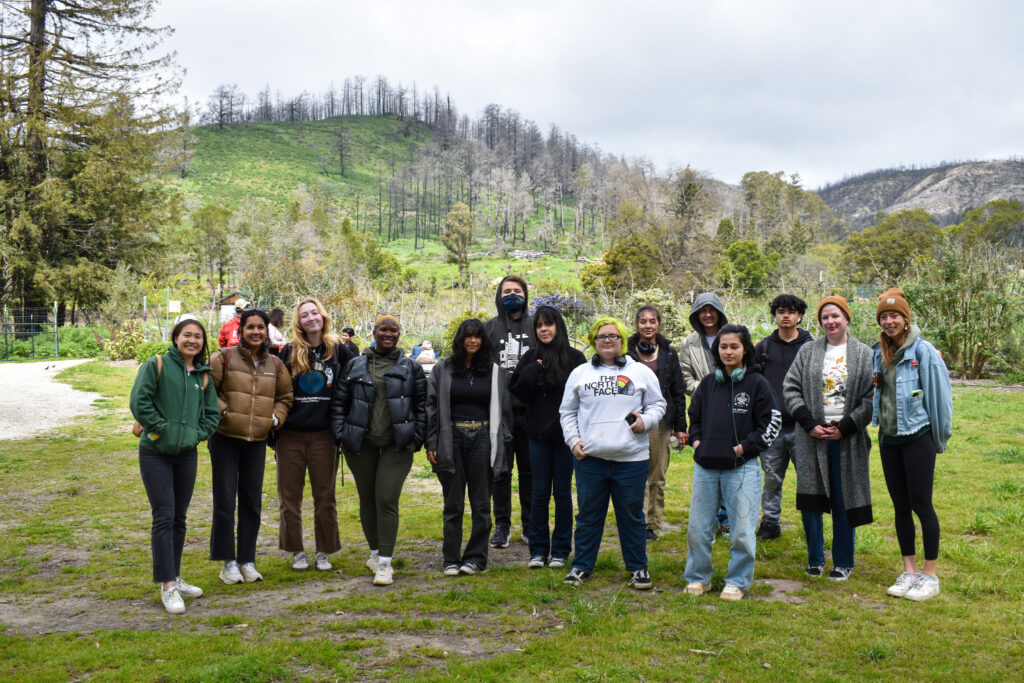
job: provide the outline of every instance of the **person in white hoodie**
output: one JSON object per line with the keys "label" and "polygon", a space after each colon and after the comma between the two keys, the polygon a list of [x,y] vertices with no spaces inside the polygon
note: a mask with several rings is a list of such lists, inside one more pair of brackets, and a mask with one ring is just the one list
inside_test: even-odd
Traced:
{"label": "person in white hoodie", "polygon": [[564,579],[565,584],[578,586],[592,574],[598,554],[610,499],[614,506],[623,560],[630,574],[629,585],[642,591],[654,586],[647,567],[644,497],[649,468],[648,431],[658,425],[666,409],[658,378],[650,369],[626,355],[628,333],[623,323],[611,317],[601,317],[592,325],[587,342],[597,351],[591,362],[576,367],[568,377],[559,412],[563,435],[574,456],[578,508],[574,556],[571,569]]}

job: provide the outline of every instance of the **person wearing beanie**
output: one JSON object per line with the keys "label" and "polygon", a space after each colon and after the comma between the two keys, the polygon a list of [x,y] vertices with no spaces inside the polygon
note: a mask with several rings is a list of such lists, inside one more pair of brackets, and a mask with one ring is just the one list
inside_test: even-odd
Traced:
{"label": "person wearing beanie", "polygon": [[871,442],[866,430],[872,414],[872,394],[871,349],[847,333],[851,318],[849,306],[842,296],[824,298],[817,306],[818,321],[825,334],[800,349],[783,381],[783,397],[788,411],[799,427],[794,430],[794,457],[797,475],[796,506],[801,512],[808,552],[807,574],[815,578],[824,575],[825,563],[822,515],[826,512],[832,513],[833,527],[832,556],[833,568],[828,577],[834,581],[846,581],[854,569],[855,527],[870,523],[873,519],[870,491],[869,458]]}
{"label": "person wearing beanie", "polygon": [[375,318],[373,331],[374,345],[349,362],[340,381],[336,383],[331,410],[331,427],[335,441],[340,444],[355,480],[360,502],[360,522],[371,553],[366,565],[374,574],[373,585],[384,586],[393,584],[392,558],[396,543],[399,523],[399,499],[415,453],[425,443],[427,426],[426,408],[427,398],[426,378],[421,365],[407,357],[398,346],[401,328],[398,317],[389,313],[381,313]]}
{"label": "person wearing beanie", "polygon": [[[926,600],[938,594],[937,562],[940,530],[932,499],[936,454],[944,451],[952,432],[952,394],[948,371],[941,356],[932,344],[921,338],[919,328],[913,324],[909,305],[902,290],[892,287],[879,298],[876,317],[881,329],[879,340],[873,347],[874,396],[872,425],[879,428],[878,440],[884,477],[894,508],[894,520],[903,562],[903,570],[887,591],[888,595],[918,601]],[[922,571],[916,564],[915,513],[921,525],[925,563]]]}
{"label": "person wearing beanie", "polygon": [[562,581],[573,586],[580,586],[594,571],[610,501],[614,507],[624,565],[631,574],[628,584],[639,591],[653,588],[647,564],[644,494],[648,477],[649,454],[648,431],[655,428],[663,417],[666,406],[657,376],[647,367],[626,355],[628,333],[622,322],[610,317],[601,317],[593,324],[587,341],[596,352],[591,361],[575,368],[568,377],[559,410],[563,436],[574,457],[578,508],[574,555],[571,569]]}

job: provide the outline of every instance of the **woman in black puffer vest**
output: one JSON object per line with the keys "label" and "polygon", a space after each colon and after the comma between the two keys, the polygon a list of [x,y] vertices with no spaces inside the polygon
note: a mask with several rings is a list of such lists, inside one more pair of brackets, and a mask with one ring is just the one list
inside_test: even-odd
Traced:
{"label": "woman in black puffer vest", "polygon": [[341,447],[355,479],[360,501],[360,519],[371,553],[367,565],[374,574],[374,585],[390,585],[393,581],[392,560],[399,522],[398,503],[404,482],[411,468],[414,453],[422,446],[426,433],[426,379],[421,365],[405,356],[397,347],[400,331],[399,319],[389,314],[380,314],[375,321],[373,333],[376,344],[348,363],[336,387],[332,407],[332,434]]}

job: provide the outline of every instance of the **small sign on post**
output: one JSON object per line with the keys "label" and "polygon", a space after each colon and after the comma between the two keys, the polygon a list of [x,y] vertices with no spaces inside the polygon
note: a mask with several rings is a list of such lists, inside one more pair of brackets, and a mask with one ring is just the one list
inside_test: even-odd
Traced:
{"label": "small sign on post", "polygon": [[181,300],[169,300],[168,303],[168,312],[170,313],[177,314],[181,312]]}

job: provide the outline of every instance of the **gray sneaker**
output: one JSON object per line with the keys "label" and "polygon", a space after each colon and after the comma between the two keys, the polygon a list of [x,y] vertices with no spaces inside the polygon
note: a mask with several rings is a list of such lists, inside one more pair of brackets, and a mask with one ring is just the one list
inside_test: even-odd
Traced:
{"label": "gray sneaker", "polygon": [[299,571],[306,571],[309,567],[308,557],[304,551],[294,553],[291,565],[292,570]]}
{"label": "gray sneaker", "polygon": [[909,600],[916,601],[922,601],[927,600],[938,595],[940,591],[939,580],[922,573],[917,575],[917,578],[913,586],[907,591],[903,597]]}
{"label": "gray sneaker", "polygon": [[918,574],[912,573],[904,572],[899,575],[894,584],[887,589],[886,593],[891,596],[896,597],[904,597],[917,580]]}
{"label": "gray sneaker", "polygon": [[189,584],[182,579],[179,575],[175,580],[175,587],[182,597],[197,598],[203,596],[203,590],[197,586]]}
{"label": "gray sneaker", "polygon": [[242,583],[244,579],[240,571],[236,560],[229,560],[224,563],[220,572],[220,579],[226,584],[233,584]]}
{"label": "gray sneaker", "polygon": [[327,554],[322,552],[318,552],[315,557],[315,567],[317,571],[323,571],[321,572],[331,571],[333,568],[332,564],[329,559]]}
{"label": "gray sneaker", "polygon": [[185,605],[183,600],[176,587],[174,586],[166,590],[161,589],[161,599],[166,611],[170,614],[181,614],[185,612]]}
{"label": "gray sneaker", "polygon": [[245,582],[254,582],[263,580],[262,574],[258,572],[253,562],[248,562],[240,565],[239,570]]}

